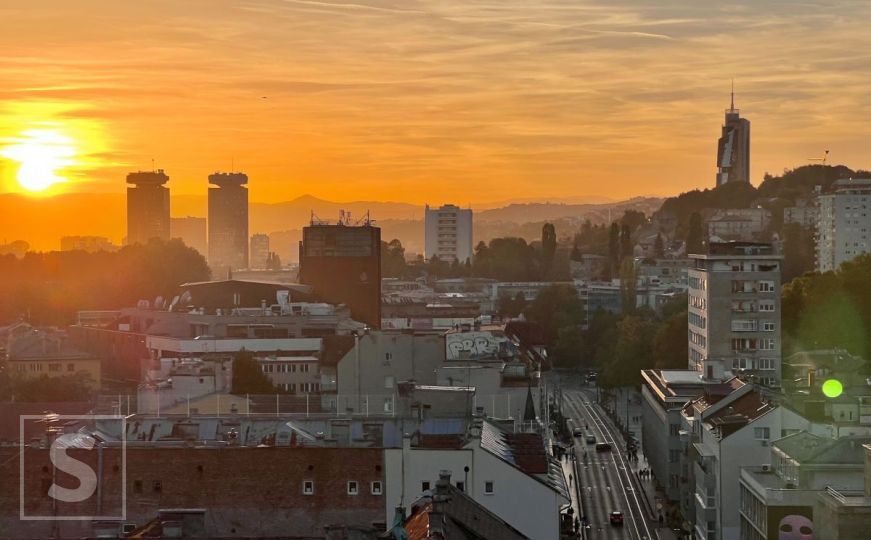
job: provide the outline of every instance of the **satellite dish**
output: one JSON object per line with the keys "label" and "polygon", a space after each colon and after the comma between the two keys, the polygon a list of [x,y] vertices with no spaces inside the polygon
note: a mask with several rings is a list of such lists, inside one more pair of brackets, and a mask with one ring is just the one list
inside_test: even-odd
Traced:
{"label": "satellite dish", "polygon": [[167,310],[171,312],[175,308],[179,301],[179,297],[180,296],[176,295],[171,302],[169,308]]}

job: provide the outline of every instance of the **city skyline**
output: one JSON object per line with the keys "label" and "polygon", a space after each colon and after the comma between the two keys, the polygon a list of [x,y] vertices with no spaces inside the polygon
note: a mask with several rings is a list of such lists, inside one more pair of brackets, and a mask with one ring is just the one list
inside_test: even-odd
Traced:
{"label": "city skyline", "polygon": [[[36,189],[65,178],[42,193],[82,192],[121,193],[126,172],[157,167],[171,171],[173,194],[202,193],[201,178],[216,170],[242,169],[252,177],[251,201],[287,200],[305,194],[342,201],[350,190],[365,186],[369,199],[432,203],[433,184],[450,191],[476,186],[464,199],[473,204],[496,200],[500,192],[520,197],[668,195],[709,185],[723,109],[729,104],[729,82],[735,78],[737,102],[754,122],[754,156],[751,181],[758,185],[763,173],[801,165],[831,148],[833,161],[863,167],[862,119],[871,102],[861,86],[868,59],[852,53],[870,38],[861,30],[871,8],[861,3],[826,2],[791,7],[770,2],[712,8],[685,3],[663,8],[625,0],[617,4],[544,2],[533,11],[519,4],[479,5],[412,3],[249,2],[206,11],[201,3],[161,3],[162,9],[143,10],[96,0],[85,6],[2,8],[5,17],[17,22],[0,40],[6,55],[0,84],[0,192],[23,191],[17,177],[25,164],[25,183]],[[49,48],[40,36],[50,31]]]}

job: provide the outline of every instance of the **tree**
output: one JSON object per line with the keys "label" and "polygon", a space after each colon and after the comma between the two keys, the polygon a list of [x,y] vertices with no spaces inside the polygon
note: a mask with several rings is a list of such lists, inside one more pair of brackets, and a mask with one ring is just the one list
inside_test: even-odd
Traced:
{"label": "tree", "polygon": [[497,311],[500,317],[516,317],[520,315],[527,306],[527,301],[522,292],[518,292],[513,298],[508,293],[500,294],[497,305]]}
{"label": "tree", "polygon": [[617,338],[613,356],[610,362],[606,363],[598,379],[598,383],[605,387],[612,387],[634,385],[640,383],[640,370],[653,368],[652,346],[653,342],[654,325],[640,316],[630,315],[624,317],[617,325]]}
{"label": "tree", "polygon": [[620,230],[619,226],[616,222],[611,224],[609,231],[608,242],[608,248],[609,264],[608,275],[609,279],[615,275],[619,266],[621,258],[620,247]]}
{"label": "tree", "polygon": [[783,250],[784,258],[781,277],[783,282],[787,283],[793,279],[813,270],[815,265],[815,247],[813,233],[796,223],[791,223],[784,226],[783,233]]}
{"label": "tree", "polygon": [[665,258],[665,250],[664,241],[661,233],[658,233],[655,240],[654,245],[654,257],[659,258]]}
{"label": "tree", "polygon": [[622,224],[620,232],[620,259],[622,263],[623,258],[632,257],[633,253],[632,234],[628,225]]}
{"label": "tree", "polygon": [[686,254],[701,254],[703,250],[704,235],[701,215],[697,212],[693,212],[690,217],[689,226],[686,239]]}
{"label": "tree", "polygon": [[630,209],[625,211],[620,221],[622,226],[627,227],[630,233],[634,232],[647,221],[645,214],[639,211]]}
{"label": "tree", "polygon": [[6,399],[18,402],[75,402],[88,401],[94,395],[94,382],[88,373],[84,372],[56,377],[50,377],[45,374],[35,377],[24,377],[2,370],[0,374],[0,394]]}
{"label": "tree", "polygon": [[627,314],[635,312],[637,301],[637,293],[636,274],[634,262],[633,258],[625,258],[621,264],[620,275],[620,281],[621,303],[622,312]]}
{"label": "tree", "polygon": [[549,351],[549,356],[554,365],[561,367],[576,367],[580,365],[583,357],[584,345],[584,333],[579,326],[566,326],[558,330],[557,338],[555,344]]}
{"label": "tree", "polygon": [[673,314],[658,325],[654,337],[653,353],[654,367],[658,369],[686,369],[688,362],[688,342],[687,338],[688,326],[687,322],[688,312],[685,300],[682,311]]}
{"label": "tree", "polygon": [[407,269],[405,258],[405,250],[401,243],[398,239],[394,239],[389,242],[381,241],[381,269],[383,277],[393,277],[397,278],[405,276]]}
{"label": "tree", "polygon": [[582,261],[582,253],[580,249],[580,234],[575,234],[573,241],[573,245],[570,256],[570,261]]}
{"label": "tree", "polygon": [[541,243],[542,247],[542,279],[548,279],[551,273],[556,252],[557,240],[555,229],[553,224],[549,223],[545,223],[542,227]]}
{"label": "tree", "polygon": [[579,297],[575,288],[570,285],[559,284],[549,286],[541,290],[536,298],[523,312],[527,319],[540,325],[548,342],[553,342],[557,339],[560,329],[568,327],[577,327],[582,324],[585,316],[583,303]]}
{"label": "tree", "polygon": [[233,360],[231,392],[235,394],[273,394],[278,392],[270,380],[263,372],[260,365],[256,360],[251,352],[244,349],[236,353]]}

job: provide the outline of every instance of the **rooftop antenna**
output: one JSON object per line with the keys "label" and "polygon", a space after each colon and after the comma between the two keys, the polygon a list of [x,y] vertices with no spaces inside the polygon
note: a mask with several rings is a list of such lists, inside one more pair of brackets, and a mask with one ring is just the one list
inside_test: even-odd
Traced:
{"label": "rooftop antenna", "polygon": [[733,112],[735,110],[734,93],[734,79],[732,79],[731,84],[731,103],[730,108]]}

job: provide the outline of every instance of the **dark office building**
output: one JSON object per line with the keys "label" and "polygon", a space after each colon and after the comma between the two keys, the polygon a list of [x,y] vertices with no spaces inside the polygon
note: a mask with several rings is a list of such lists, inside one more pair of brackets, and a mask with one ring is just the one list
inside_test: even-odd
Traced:
{"label": "dark office building", "polygon": [[300,283],[312,286],[316,296],[329,303],[344,304],[349,308],[354,319],[365,323],[374,328],[379,328],[381,324],[381,306],[380,229],[366,222],[362,225],[313,223],[303,229],[303,239],[300,243],[299,272]]}
{"label": "dark office building", "polygon": [[224,277],[228,270],[244,269],[248,267],[248,191],[246,185],[249,178],[243,173],[216,173],[209,176],[209,183],[218,187],[210,187],[208,191],[208,261],[216,277]]}
{"label": "dark office building", "polygon": [[734,93],[733,91],[730,109],[725,110],[725,120],[722,130],[722,134],[718,142],[718,159],[717,163],[718,171],[716,181],[717,186],[732,182],[750,182],[750,121],[740,117],[740,111],[734,107]]}
{"label": "dark office building", "polygon": [[167,241],[170,237],[170,206],[169,189],[163,185],[170,180],[161,168],[156,171],[129,173],[125,182],[132,185],[127,187],[127,236],[126,243],[130,245],[138,243],[144,244],[154,237]]}

